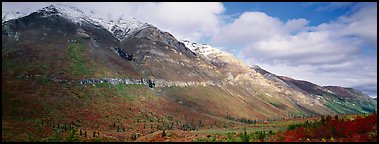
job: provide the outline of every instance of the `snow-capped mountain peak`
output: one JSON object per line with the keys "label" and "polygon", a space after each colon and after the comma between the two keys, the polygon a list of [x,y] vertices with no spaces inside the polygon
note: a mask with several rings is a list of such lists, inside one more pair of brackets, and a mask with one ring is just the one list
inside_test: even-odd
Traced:
{"label": "snow-capped mountain peak", "polygon": [[87,21],[88,19],[88,17],[80,10],[74,7],[69,6],[65,5],[60,5],[56,6],[54,5],[50,5],[50,6],[43,8],[39,10],[36,11],[39,12],[43,14],[43,16],[59,15],[64,17],[74,22],[78,22]]}
{"label": "snow-capped mountain peak", "polygon": [[[106,29],[110,32],[114,34],[115,37],[121,41],[133,33],[146,27],[151,26],[150,24],[144,23],[139,21],[134,18],[130,17],[121,17],[116,20],[105,21],[101,18],[97,16],[92,10],[88,10],[86,9],[83,11],[75,7],[67,5],[61,4],[51,5],[43,8],[36,11],[37,13],[41,13],[43,17],[47,17],[55,15],[61,16],[73,22],[81,24],[86,23],[93,24],[93,25],[102,27]],[[1,11],[3,12],[2,21],[3,22],[22,17],[30,14],[31,12],[27,13],[27,12],[20,13],[22,12],[5,11]]]}
{"label": "snow-capped mountain peak", "polygon": [[59,7],[51,5],[51,6],[42,9],[48,12],[54,13],[55,11],[59,11],[63,16],[75,22],[86,22],[94,24],[98,26],[101,26],[105,28],[112,33],[113,33],[115,37],[121,41],[131,34],[150,25],[139,21],[134,18],[130,17],[121,17],[116,20],[111,20],[107,22],[100,18],[96,17],[94,13],[90,13],[86,14],[82,11],[76,8],[71,6],[59,5]]}
{"label": "snow-capped mountain peak", "polygon": [[118,39],[121,41],[133,33],[146,27],[150,26],[149,24],[145,23],[139,21],[134,18],[130,17],[120,17],[120,18],[114,21],[115,20],[112,20],[105,24],[103,26],[115,35],[117,39]]}
{"label": "snow-capped mountain peak", "polygon": [[211,59],[212,59],[218,56],[233,56],[230,53],[223,51],[219,49],[206,44],[200,44],[193,42],[191,42],[187,40],[182,40],[181,42],[185,44],[185,46],[191,50],[192,51],[198,54],[204,55],[206,58]]}
{"label": "snow-capped mountain peak", "polygon": [[7,20],[15,19],[26,16],[26,15],[30,14],[30,13],[23,11],[4,11],[3,9],[2,14],[2,22],[9,21]]}
{"label": "snow-capped mountain peak", "polygon": [[242,67],[246,69],[248,69],[248,65],[247,65],[242,61],[231,54],[231,53],[224,51],[219,48],[214,47],[206,44],[200,44],[186,40],[182,40],[181,42],[185,44],[184,45],[192,51],[194,52],[201,57],[202,57],[214,64],[221,65],[219,66],[224,66],[225,64],[229,64],[233,63],[234,64],[239,66],[237,67]]}

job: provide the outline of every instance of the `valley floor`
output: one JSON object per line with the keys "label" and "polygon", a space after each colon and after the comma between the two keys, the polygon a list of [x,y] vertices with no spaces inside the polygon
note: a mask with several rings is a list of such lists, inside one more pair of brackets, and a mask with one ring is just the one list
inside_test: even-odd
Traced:
{"label": "valley floor", "polygon": [[[30,135],[26,135],[27,141],[44,141],[48,142],[63,141],[76,141],[99,142],[135,141],[136,142],[248,142],[287,141],[326,142],[328,141],[333,142],[338,141],[347,142],[377,142],[377,127],[376,122],[378,114],[374,113],[370,115],[340,115],[339,118],[326,117],[303,118],[283,120],[238,126],[233,127],[204,129],[185,131],[176,129],[172,130],[162,130],[152,131],[142,135],[143,129],[139,130],[139,132],[131,134],[121,131],[104,131],[100,130],[95,132],[90,131],[86,131],[86,136],[84,135],[84,131],[76,129],[67,130],[63,130],[63,125],[59,128],[55,127],[50,127],[48,124],[39,130],[44,133],[51,136],[45,138],[39,139]],[[2,120],[2,135],[3,141],[14,141],[13,137],[9,135],[11,133],[24,130],[22,128],[14,129],[15,125],[11,125],[9,122]],[[341,130],[323,136],[312,134],[312,130],[319,128],[325,133],[332,130],[335,126]],[[355,130],[350,130],[346,127],[342,128],[342,123],[348,123]],[[341,133],[338,137],[336,134],[343,129],[348,137]],[[22,126],[22,123],[18,123],[17,127]],[[336,121],[340,121],[338,127]],[[331,127],[327,127],[329,123]],[[325,125],[322,124],[324,120]],[[306,129],[304,133],[304,127]],[[346,133],[346,129],[349,133]],[[303,132],[298,132],[302,130]],[[307,135],[308,133],[312,135]]]}

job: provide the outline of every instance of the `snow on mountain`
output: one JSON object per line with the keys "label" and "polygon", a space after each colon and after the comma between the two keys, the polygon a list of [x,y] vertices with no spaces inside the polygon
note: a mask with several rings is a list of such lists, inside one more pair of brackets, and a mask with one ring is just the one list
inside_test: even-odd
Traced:
{"label": "snow on mountain", "polygon": [[53,6],[48,7],[46,10],[52,9],[55,8],[66,17],[72,21],[81,23],[82,22],[86,22],[91,23],[98,26],[102,26],[115,35],[115,37],[121,41],[129,35],[148,26],[149,26],[149,24],[140,22],[133,18],[129,17],[124,18],[122,17],[116,20],[111,20],[108,22],[106,22],[102,19],[97,17],[93,14],[90,13],[86,14],[82,11],[74,7],[70,6],[68,6],[60,5],[59,7]]}
{"label": "snow on mountain", "polygon": [[[86,11],[84,12],[76,7],[60,4],[56,5],[51,5],[47,7],[38,10],[36,11],[42,13],[45,18],[52,15],[58,15],[68,19],[73,22],[82,24],[87,23],[93,24],[96,26],[100,26],[106,29],[110,32],[114,34],[116,38],[122,41],[124,39],[129,35],[151,25],[139,21],[134,18],[128,17],[122,17],[115,20],[105,21],[101,18],[97,17],[95,14]],[[3,11],[2,22],[14,19],[16,19],[27,15],[31,13],[21,12],[7,11]]]}
{"label": "snow on mountain", "polygon": [[117,39],[118,39],[121,41],[129,35],[133,33],[146,27],[150,26],[149,24],[138,21],[134,18],[130,17],[125,17],[127,18],[119,18],[118,20],[114,21],[112,20],[105,24],[103,24],[103,26],[115,35]]}
{"label": "snow on mountain", "polygon": [[198,54],[204,55],[206,58],[211,59],[212,59],[214,55],[216,55],[229,54],[225,52],[211,46],[206,44],[200,44],[193,42],[191,42],[187,40],[180,41],[185,44],[185,46],[194,52]]}
{"label": "snow on mountain", "polygon": [[74,7],[63,5],[58,6],[50,5],[50,6],[43,8],[37,11],[38,12],[43,13],[45,17],[47,17],[53,15],[58,15],[66,18],[74,22],[78,22],[80,23],[86,21],[91,22],[95,22],[96,24],[96,21],[94,21],[88,17],[80,10]]}
{"label": "snow on mountain", "polygon": [[31,14],[23,11],[4,11],[3,9],[2,14],[2,22],[9,21],[7,20],[15,19],[26,16],[26,15]]}
{"label": "snow on mountain", "polygon": [[219,49],[206,44],[200,44],[193,42],[191,42],[187,40],[183,40],[180,42],[184,43],[184,45],[192,51],[200,55],[202,55],[209,60],[211,60],[211,61],[221,57],[223,57],[225,61],[225,58],[232,58],[235,59],[230,53],[223,51]]}

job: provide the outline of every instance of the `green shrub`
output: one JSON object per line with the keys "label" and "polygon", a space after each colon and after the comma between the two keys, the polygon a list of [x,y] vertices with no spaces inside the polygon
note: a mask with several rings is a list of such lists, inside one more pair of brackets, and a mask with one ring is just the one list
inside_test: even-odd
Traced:
{"label": "green shrub", "polygon": [[137,139],[136,134],[134,131],[132,134],[132,140],[136,140]]}
{"label": "green shrub", "polygon": [[256,131],[255,134],[256,134],[256,138],[260,140],[261,140],[265,139],[266,135],[267,134],[263,131]]}
{"label": "green shrub", "polygon": [[240,137],[243,142],[249,142],[250,138],[251,137],[247,134],[246,129],[246,127],[244,127],[244,133],[240,135]]}
{"label": "green shrub", "polygon": [[173,119],[174,118],[170,115],[169,117],[168,115],[168,120],[172,121]]}
{"label": "green shrub", "polygon": [[162,136],[160,137],[165,137],[166,135],[165,129],[164,131],[163,129]]}
{"label": "green shrub", "polygon": [[123,129],[119,126],[117,124],[117,132],[121,132]]}
{"label": "green shrub", "polygon": [[68,142],[80,142],[80,138],[76,135],[77,130],[78,129],[74,128],[70,131],[70,133],[66,140]]}

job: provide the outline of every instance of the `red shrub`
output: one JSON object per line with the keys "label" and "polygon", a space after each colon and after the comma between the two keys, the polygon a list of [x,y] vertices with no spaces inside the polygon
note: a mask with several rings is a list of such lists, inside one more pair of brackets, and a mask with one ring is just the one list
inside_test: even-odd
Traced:
{"label": "red shrub", "polygon": [[[374,113],[366,117],[362,117],[358,116],[352,121],[350,120],[334,119],[330,116],[326,117],[324,124],[317,125],[316,127],[306,128],[302,126],[297,128],[293,130],[288,130],[284,132],[276,134],[274,142],[281,139],[286,142],[293,141],[303,141],[308,140],[319,141],[323,139],[327,141],[331,141],[331,137],[333,141],[348,141],[352,142],[373,141],[377,141],[376,135],[372,133],[376,132],[377,126],[377,115],[378,114]],[[370,134],[371,131],[371,135]]]}

